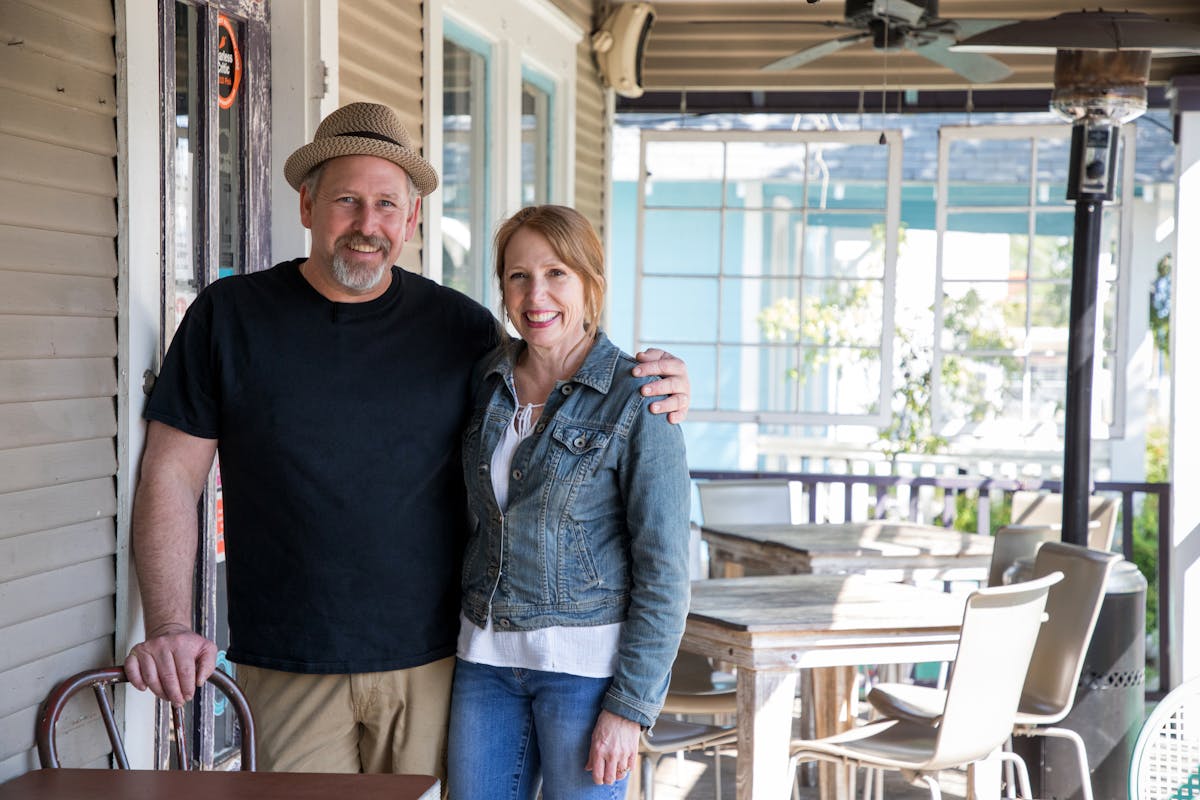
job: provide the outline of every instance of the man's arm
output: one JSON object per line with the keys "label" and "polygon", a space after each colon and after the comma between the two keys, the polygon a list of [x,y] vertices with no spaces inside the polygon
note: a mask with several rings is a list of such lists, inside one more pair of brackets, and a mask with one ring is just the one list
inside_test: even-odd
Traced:
{"label": "man's arm", "polygon": [[216,452],[216,440],[192,436],[162,423],[150,421],[133,508],[132,533],[135,562],[145,614],[146,640],[134,646],[124,664],[129,681],[139,690],[149,689],[157,696],[179,706],[192,698],[196,687],[204,682],[215,668],[216,645],[192,630],[192,592],[197,540],[197,506]]}
{"label": "man's arm", "polygon": [[688,411],[690,392],[690,382],[685,361],[658,348],[649,348],[636,354],[636,360],[641,363],[633,369],[634,376],[659,376],[661,380],[643,386],[641,390],[643,396],[667,395],[661,400],[650,404],[650,411],[655,414],[666,413],[668,421],[677,424],[685,420]]}

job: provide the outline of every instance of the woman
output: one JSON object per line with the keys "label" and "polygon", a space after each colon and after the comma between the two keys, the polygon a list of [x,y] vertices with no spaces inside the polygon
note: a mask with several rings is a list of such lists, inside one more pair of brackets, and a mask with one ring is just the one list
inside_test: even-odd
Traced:
{"label": "woman", "polygon": [[504,223],[495,238],[496,267],[505,313],[521,338],[504,343],[478,367],[475,411],[463,438],[463,464],[475,526],[464,557],[462,624],[451,710],[448,788],[458,800],[535,797],[541,779],[544,800],[624,797],[626,776],[634,763],[641,729],[653,724],[663,701],[688,606],[687,546],[690,493],[683,439],[678,426],[650,413],[638,388],[648,381],[630,375],[634,359],[618,350],[597,327],[605,291],[602,245],[589,223],[573,209],[550,205],[525,208]]}

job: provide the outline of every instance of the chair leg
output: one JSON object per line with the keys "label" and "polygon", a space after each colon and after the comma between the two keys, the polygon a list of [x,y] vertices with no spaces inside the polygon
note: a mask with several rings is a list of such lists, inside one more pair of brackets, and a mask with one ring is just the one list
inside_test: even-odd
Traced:
{"label": "chair leg", "polygon": [[[1015,771],[1022,798],[1032,798],[1031,784],[1027,767],[1022,758],[1010,749],[1010,744],[1006,744],[1005,749],[998,754],[1001,759],[1005,761],[1008,771]],[[1008,775],[1009,785],[1009,795],[1013,796],[1013,778]]]}
{"label": "chair leg", "polygon": [[654,790],[655,771],[659,756],[653,753],[641,753],[641,794],[642,800],[653,800]]}
{"label": "chair leg", "polygon": [[1055,727],[1038,727],[1038,728],[1021,731],[1022,735],[1031,736],[1041,736],[1067,739],[1073,743],[1076,751],[1080,774],[1080,782],[1083,800],[1093,800],[1093,793],[1090,778],[1090,770],[1087,758],[1086,748],[1081,736],[1076,732],[1070,729]]}
{"label": "chair leg", "polygon": [[941,800],[940,786],[935,778],[928,774],[922,774],[921,776],[930,792],[931,800]]}
{"label": "chair leg", "polygon": [[721,759],[721,747],[717,745],[713,750],[714,786],[715,784],[715,800],[722,800],[722,789],[721,766],[720,757]]}

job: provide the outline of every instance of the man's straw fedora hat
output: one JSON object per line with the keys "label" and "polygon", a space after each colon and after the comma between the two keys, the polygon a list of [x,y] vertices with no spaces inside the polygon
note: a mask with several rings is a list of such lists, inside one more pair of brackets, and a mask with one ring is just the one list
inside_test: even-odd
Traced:
{"label": "man's straw fedora hat", "polygon": [[411,177],[419,194],[423,196],[435,190],[440,182],[436,170],[415,151],[406,130],[392,110],[386,106],[372,103],[355,102],[331,112],[318,126],[312,142],[299,148],[287,159],[284,169],[286,181],[298,191],[304,179],[313,168],[332,158],[353,155],[370,155],[389,160],[404,169]]}

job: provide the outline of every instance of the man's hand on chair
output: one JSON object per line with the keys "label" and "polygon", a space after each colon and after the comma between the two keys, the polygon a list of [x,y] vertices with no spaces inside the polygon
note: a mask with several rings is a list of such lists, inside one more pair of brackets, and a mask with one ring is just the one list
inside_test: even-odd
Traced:
{"label": "man's hand on chair", "polygon": [[147,639],[132,648],[124,664],[127,678],[132,685],[139,690],[149,689],[153,694],[175,705],[182,705],[191,700],[197,687],[203,684],[215,669],[217,648],[214,643],[182,624],[167,623],[149,632]]}

